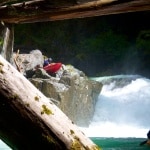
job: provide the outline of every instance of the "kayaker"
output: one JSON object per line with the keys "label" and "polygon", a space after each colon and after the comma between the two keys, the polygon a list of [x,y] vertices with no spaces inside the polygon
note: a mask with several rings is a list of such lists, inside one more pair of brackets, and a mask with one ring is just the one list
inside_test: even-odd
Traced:
{"label": "kayaker", "polygon": [[140,143],[140,147],[141,146],[146,144],[150,146],[150,129],[149,132],[147,134],[147,139],[144,141]]}
{"label": "kayaker", "polygon": [[147,138],[150,139],[150,129],[149,132],[147,134]]}
{"label": "kayaker", "polygon": [[51,64],[53,60],[51,59],[53,58],[49,58],[44,60],[43,67],[44,67],[50,64],[50,62]]}

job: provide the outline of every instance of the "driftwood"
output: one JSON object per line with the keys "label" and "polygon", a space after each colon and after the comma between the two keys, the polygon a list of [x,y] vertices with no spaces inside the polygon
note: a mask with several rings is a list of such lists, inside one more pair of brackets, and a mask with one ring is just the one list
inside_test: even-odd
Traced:
{"label": "driftwood", "polygon": [[9,23],[27,23],[38,22],[51,21],[68,19],[89,17],[106,15],[132,12],[143,11],[149,11],[150,9],[150,0],[56,0],[52,1],[48,0],[30,0],[32,1],[25,0],[21,3],[20,0],[10,0],[8,1],[13,3],[11,4],[7,4],[8,0],[3,0],[0,4],[0,20]]}
{"label": "driftwood", "polygon": [[22,62],[20,62],[20,65],[17,61],[17,58],[18,60],[20,50],[18,48],[18,50],[14,58],[14,62],[16,66],[16,68],[21,74],[22,70],[21,66]]}
{"label": "driftwood", "polygon": [[87,137],[82,133],[79,129],[62,111],[49,100],[37,89],[21,74],[2,57],[0,55],[0,138],[10,146],[14,149],[29,150],[37,149],[38,150],[44,149],[67,150],[96,150],[101,149],[96,145]]}

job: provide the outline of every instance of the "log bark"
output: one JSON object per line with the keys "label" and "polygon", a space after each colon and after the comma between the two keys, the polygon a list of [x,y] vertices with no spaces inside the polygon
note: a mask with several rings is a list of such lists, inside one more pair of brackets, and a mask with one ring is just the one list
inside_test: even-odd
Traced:
{"label": "log bark", "polygon": [[1,31],[0,37],[3,42],[2,41],[2,46],[0,48],[0,54],[8,61],[12,63],[13,45],[14,47],[14,29],[13,24],[6,24],[1,22],[0,24],[1,28],[0,26],[0,33]]}
{"label": "log bark", "polygon": [[14,149],[29,150],[37,149],[38,150],[44,149],[65,150],[96,150],[101,149],[96,145],[87,137],[82,133],[79,129],[62,111],[49,100],[37,89],[22,75],[2,57],[0,55],[0,138],[10,146]]}
{"label": "log bark", "polygon": [[83,0],[85,1],[73,0],[70,1],[66,0],[60,1],[54,0],[56,1],[50,2],[49,0],[45,1],[43,0],[39,0],[33,1],[33,0],[29,2],[16,3],[16,4],[0,6],[0,20],[1,20],[8,23],[29,23],[38,22],[51,21],[68,19],[81,18],[89,17],[106,15],[132,12],[143,11],[149,11],[150,9],[150,0],[98,0]]}

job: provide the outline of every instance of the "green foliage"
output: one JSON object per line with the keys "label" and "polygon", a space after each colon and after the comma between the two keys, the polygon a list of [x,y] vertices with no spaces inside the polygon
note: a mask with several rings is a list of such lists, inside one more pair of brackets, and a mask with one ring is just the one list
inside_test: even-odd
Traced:
{"label": "green foliage", "polygon": [[115,33],[111,30],[107,31],[106,31],[99,34],[98,36],[94,37],[87,38],[83,41],[81,41],[80,46],[85,53],[91,55],[91,53],[102,54],[106,56],[104,57],[110,57],[112,59],[121,59],[124,54],[126,53],[126,49],[129,45],[128,41],[127,41],[125,36],[124,35],[120,35]]}
{"label": "green foliage", "polygon": [[16,25],[15,32],[15,45],[21,45],[25,47],[27,46],[31,48],[37,48],[43,51],[44,55],[48,55],[57,56],[63,53],[63,54],[67,53],[68,55],[69,50],[71,50],[72,45],[70,33],[69,34],[68,29],[69,24],[65,22],[60,23],[56,22],[51,22],[53,23],[42,23],[30,24],[20,25]]}
{"label": "green foliage", "polygon": [[[68,22],[66,21],[61,22],[43,23],[29,24],[21,25],[17,25],[15,29],[15,44],[18,45],[26,45],[29,47],[39,48],[45,52],[45,56],[49,54],[55,56],[61,55],[66,57],[68,56],[69,57],[76,56],[77,59],[82,60],[86,59],[92,53],[103,53],[109,56],[110,56],[114,55],[115,59],[120,57],[124,52],[125,47],[127,47],[128,43],[125,36],[117,34],[111,29],[109,29],[108,31],[105,20],[104,22],[97,23],[95,27],[94,25],[89,31],[85,29],[89,27],[88,21],[80,22],[80,26],[79,26],[79,21],[77,20],[72,21],[72,20]],[[79,27],[74,26],[76,25],[73,24],[77,24]],[[81,25],[84,29],[80,28]],[[96,30],[99,32],[94,32]]]}
{"label": "green foliage", "polygon": [[136,45],[138,52],[140,56],[140,59],[142,63],[141,66],[141,70],[146,69],[144,68],[149,68],[150,60],[150,30],[142,30],[139,34],[136,40]]}
{"label": "green foliage", "polygon": [[86,53],[80,52],[81,53],[77,53],[76,58],[79,60],[85,60],[87,56]]}
{"label": "green foliage", "polygon": [[0,46],[3,46],[3,43],[4,41],[2,37],[0,37]]}
{"label": "green foliage", "polygon": [[138,50],[144,51],[144,54],[150,54],[150,30],[142,30],[139,34],[136,41],[136,45]]}
{"label": "green foliage", "polygon": [[150,30],[145,30],[141,31],[138,27],[139,19],[135,23],[133,16],[131,20],[126,19],[131,15],[127,15],[122,17],[123,16],[115,17],[100,17],[59,21],[42,23],[28,24],[20,24],[15,26],[15,47],[17,51],[18,47],[22,52],[22,48],[27,49],[29,53],[29,51],[33,49],[40,49],[44,55],[48,57],[52,57],[54,61],[60,61],[65,64],[71,64],[78,68],[82,70],[87,74],[91,73],[95,75],[97,74],[106,75],[104,74],[111,75],[117,73],[124,72],[121,70],[131,68],[131,62],[132,64],[132,69],[135,70],[136,65],[142,62],[145,65],[144,63],[150,63],[149,59],[150,55],[150,42],[149,38],[150,34]]}

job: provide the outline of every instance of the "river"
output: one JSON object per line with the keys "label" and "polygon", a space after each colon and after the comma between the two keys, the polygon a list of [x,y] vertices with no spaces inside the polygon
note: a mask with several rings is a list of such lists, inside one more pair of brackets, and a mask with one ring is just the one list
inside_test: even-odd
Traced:
{"label": "river", "polygon": [[[139,147],[139,143],[147,137],[147,133],[150,128],[150,116],[149,118],[150,110],[150,80],[144,77],[136,75],[119,75],[117,76],[93,78],[91,78],[95,80],[103,83],[103,87],[95,108],[95,113],[88,128],[80,128],[84,133],[94,141],[100,145],[104,149],[110,150],[113,149],[117,150],[130,149],[134,150],[139,149],[143,149],[143,147]],[[118,147],[115,146],[118,145]]]}

